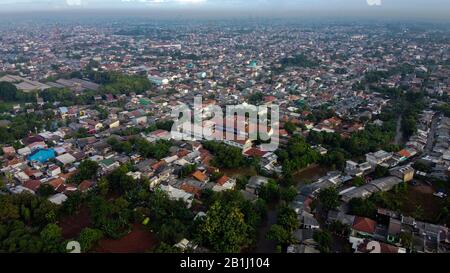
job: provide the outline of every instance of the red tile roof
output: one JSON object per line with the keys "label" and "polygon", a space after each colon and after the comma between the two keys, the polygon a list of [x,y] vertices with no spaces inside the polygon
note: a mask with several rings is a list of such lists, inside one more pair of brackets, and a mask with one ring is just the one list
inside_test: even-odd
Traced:
{"label": "red tile roof", "polygon": [[193,194],[197,197],[199,197],[201,192],[201,189],[198,188],[193,186],[186,183],[183,183],[180,188],[186,192]]}
{"label": "red tile roof", "polygon": [[55,190],[59,188],[64,182],[64,180],[60,178],[55,179],[51,180],[48,184],[50,184]]}
{"label": "red tile roof", "polygon": [[375,232],[376,224],[376,222],[375,221],[368,218],[362,217],[357,217],[359,216],[355,217],[353,225],[353,229],[362,232],[372,234]]}
{"label": "red tile roof", "polygon": [[403,157],[406,157],[407,158],[411,157],[411,154],[406,150],[404,149],[400,151],[397,153]]}
{"label": "red tile roof", "polygon": [[222,176],[221,178],[217,180],[217,184],[221,185],[222,187],[230,178],[226,176]]}
{"label": "red tile roof", "polygon": [[158,169],[165,164],[165,161],[163,160],[160,161],[152,165],[151,167],[153,170],[157,170]]}
{"label": "red tile roof", "polygon": [[85,180],[83,181],[79,184],[78,189],[83,192],[84,191],[85,191],[90,188],[93,184],[93,182],[89,180]]}
{"label": "red tile roof", "polygon": [[182,149],[178,151],[177,155],[179,158],[183,158],[184,157],[190,153],[189,151],[185,149]]}
{"label": "red tile roof", "polygon": [[203,173],[202,172],[197,170],[198,171],[195,171],[192,175],[194,178],[201,182],[205,182],[207,180],[207,176]]}
{"label": "red tile roof", "polygon": [[23,183],[23,185],[24,187],[29,189],[33,191],[35,191],[41,186],[41,182],[38,180],[29,180]]}

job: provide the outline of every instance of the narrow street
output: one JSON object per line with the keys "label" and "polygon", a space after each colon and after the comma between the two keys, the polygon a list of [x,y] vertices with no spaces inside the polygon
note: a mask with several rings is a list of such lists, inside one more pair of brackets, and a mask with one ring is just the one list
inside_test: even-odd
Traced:
{"label": "narrow street", "polygon": [[258,241],[256,246],[255,253],[271,253],[275,252],[276,247],[276,243],[273,241],[267,239],[266,236],[272,225],[276,224],[277,218],[277,206],[271,204],[268,208],[267,218],[265,220],[262,226],[259,228],[258,233]]}
{"label": "narrow street", "polygon": [[403,131],[401,129],[402,119],[402,115],[400,115],[397,121],[396,130],[396,134],[394,142],[397,145],[402,145],[404,140],[403,137]]}
{"label": "narrow street", "polygon": [[427,142],[425,147],[424,152],[425,155],[430,154],[433,148],[437,126],[439,119],[440,115],[439,114],[435,114],[432,120],[430,131],[428,135],[428,137]]}

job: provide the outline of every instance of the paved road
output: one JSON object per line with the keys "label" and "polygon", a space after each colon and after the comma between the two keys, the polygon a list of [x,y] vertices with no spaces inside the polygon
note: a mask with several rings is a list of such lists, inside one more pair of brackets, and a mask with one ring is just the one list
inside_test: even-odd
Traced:
{"label": "paved road", "polygon": [[431,126],[427,141],[427,143],[424,150],[424,154],[426,155],[431,153],[434,144],[436,131],[440,115],[439,114],[435,114],[433,117]]}
{"label": "paved road", "polygon": [[400,115],[397,121],[396,130],[396,134],[394,142],[397,145],[402,145],[404,140],[403,133],[402,129],[401,131],[402,115]]}
{"label": "paved road", "polygon": [[276,224],[277,220],[277,207],[275,206],[269,206],[268,211],[267,218],[263,224],[259,229],[258,237],[258,241],[256,246],[255,253],[274,253],[276,249],[276,242],[267,239],[266,236],[272,225]]}

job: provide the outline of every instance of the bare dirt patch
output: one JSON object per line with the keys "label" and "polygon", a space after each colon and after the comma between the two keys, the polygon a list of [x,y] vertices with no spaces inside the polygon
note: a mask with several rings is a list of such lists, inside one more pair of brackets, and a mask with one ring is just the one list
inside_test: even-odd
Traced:
{"label": "bare dirt patch", "polygon": [[63,218],[63,219],[59,221],[59,225],[62,230],[62,235],[64,239],[76,238],[83,229],[91,226],[90,211],[87,205],[83,205],[78,212],[71,216],[67,216]]}
{"label": "bare dirt patch", "polygon": [[147,230],[140,224],[134,224],[132,231],[128,234],[121,238],[116,240],[112,239],[104,239],[100,240],[97,247],[93,252],[102,253],[144,253],[152,249],[158,245],[158,241],[154,234]]}

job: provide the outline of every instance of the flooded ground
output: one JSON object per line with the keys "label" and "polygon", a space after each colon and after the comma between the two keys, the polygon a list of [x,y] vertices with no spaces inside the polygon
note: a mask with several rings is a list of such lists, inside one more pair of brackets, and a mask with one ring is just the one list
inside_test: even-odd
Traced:
{"label": "flooded ground", "polygon": [[299,186],[311,183],[326,175],[331,169],[331,168],[318,165],[311,165],[311,166],[304,169],[298,172],[294,175],[295,186]]}
{"label": "flooded ground", "polygon": [[254,176],[258,174],[254,168],[235,168],[233,169],[222,169],[220,170],[221,172],[222,173],[229,177],[248,176]]}

